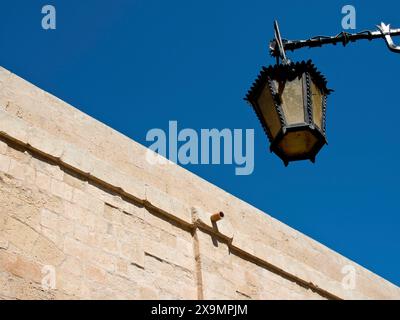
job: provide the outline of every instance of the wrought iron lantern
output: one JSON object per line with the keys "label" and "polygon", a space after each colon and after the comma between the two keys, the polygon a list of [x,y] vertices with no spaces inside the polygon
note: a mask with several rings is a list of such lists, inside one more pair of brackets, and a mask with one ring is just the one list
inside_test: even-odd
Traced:
{"label": "wrought iron lantern", "polygon": [[271,143],[270,150],[280,157],[286,165],[291,161],[308,159],[314,162],[317,154],[326,142],[325,130],[326,108],[327,97],[330,92],[325,79],[317,70],[311,61],[298,63],[278,64],[267,68],[263,68],[258,78],[253,85],[246,98],[252,105]]}
{"label": "wrought iron lantern", "polygon": [[361,39],[385,38],[390,51],[400,52],[400,47],[395,46],[390,35],[400,35],[400,29],[391,30],[389,25],[381,24],[378,31],[366,31],[355,34],[351,34],[343,32],[334,37],[315,37],[308,40],[291,41],[282,40],[277,22],[274,23],[275,38],[270,44],[271,55],[277,58],[277,64],[269,67],[263,67],[259,75],[248,92],[245,99],[250,103],[259,119],[270,142],[270,151],[274,153],[281,158],[286,166],[292,161],[301,160],[310,160],[314,163],[317,154],[326,143],[326,113],[327,97],[333,90],[328,89],[325,77],[319,72],[311,61],[293,63],[286,56],[285,49],[293,50],[305,47],[313,47],[328,43],[335,44],[339,42],[345,44]]}

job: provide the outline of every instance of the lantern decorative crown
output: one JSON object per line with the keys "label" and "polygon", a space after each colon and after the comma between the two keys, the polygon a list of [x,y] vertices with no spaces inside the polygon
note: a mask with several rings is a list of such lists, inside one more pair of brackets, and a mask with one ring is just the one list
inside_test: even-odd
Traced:
{"label": "lantern decorative crown", "polygon": [[280,64],[266,68],[264,67],[245,98],[251,104],[263,127],[271,143],[270,150],[280,157],[287,166],[290,161],[310,159],[313,163],[317,154],[326,143],[325,119],[326,115],[326,100],[331,91],[327,86],[326,80],[309,60],[308,62]]}

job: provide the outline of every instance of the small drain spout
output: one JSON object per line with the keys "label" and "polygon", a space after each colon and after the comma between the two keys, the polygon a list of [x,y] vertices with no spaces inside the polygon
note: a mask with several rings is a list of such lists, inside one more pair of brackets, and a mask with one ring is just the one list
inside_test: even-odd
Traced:
{"label": "small drain spout", "polygon": [[224,213],[222,211],[212,214],[210,218],[212,222],[216,222],[220,220],[224,217]]}

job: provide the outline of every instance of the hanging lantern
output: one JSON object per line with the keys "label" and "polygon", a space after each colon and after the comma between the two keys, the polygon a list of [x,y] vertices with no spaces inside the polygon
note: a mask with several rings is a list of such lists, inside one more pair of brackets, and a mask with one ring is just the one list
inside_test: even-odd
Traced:
{"label": "hanging lantern", "polygon": [[309,60],[308,62],[277,64],[268,68],[264,67],[245,98],[252,106],[262,125],[270,141],[270,150],[280,157],[286,166],[291,161],[310,159],[313,163],[320,149],[327,143],[325,125],[327,96],[332,92],[327,87],[327,81]]}

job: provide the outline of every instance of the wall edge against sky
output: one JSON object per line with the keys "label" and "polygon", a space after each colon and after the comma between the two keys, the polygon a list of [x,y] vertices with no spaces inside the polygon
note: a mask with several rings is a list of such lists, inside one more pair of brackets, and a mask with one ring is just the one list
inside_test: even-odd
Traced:
{"label": "wall edge against sky", "polygon": [[[208,207],[205,198],[188,201],[184,198],[179,199],[169,191],[169,184],[159,186],[146,175],[139,177],[105,159],[100,159],[90,150],[74,142],[56,134],[43,123],[37,122],[40,117],[46,120],[47,111],[60,112],[59,127],[65,126],[65,133],[74,125],[61,122],[64,112],[74,119],[80,119],[86,123],[83,127],[93,125],[100,126],[97,130],[104,133],[111,129],[75,109],[63,110],[69,106],[60,101],[58,106],[49,94],[3,69],[0,73],[0,135],[4,141],[16,144],[59,165],[118,193],[122,196],[156,210],[167,219],[172,219],[186,228],[211,233],[223,239],[235,250],[249,258],[272,268],[274,272],[304,285],[323,296],[330,298],[352,299],[357,298],[377,298],[381,297],[400,298],[400,289],[392,284],[296,231],[292,231],[281,223],[267,215],[261,216],[260,211],[223,191],[218,192],[214,205]],[[239,214],[244,210],[249,212],[245,222],[257,225],[260,221],[271,229],[263,228],[267,232],[276,232],[275,227],[279,225],[283,237],[294,238],[292,244],[304,247],[305,256],[308,257],[307,246],[312,247],[322,255],[333,255],[332,261],[337,261],[337,265],[331,264],[333,269],[340,274],[340,267],[346,263],[354,265],[361,280],[372,291],[344,290],[340,281],[319,270],[313,265],[309,265],[288,248],[288,253],[263,241],[262,232],[253,237],[250,231],[241,226]],[[201,188],[210,188],[204,194],[211,194],[218,188],[186,170],[176,169],[177,165],[169,164],[179,178],[172,177],[180,181],[188,177],[195,180],[193,184],[201,184]],[[217,230],[209,225],[207,219],[209,211],[221,206],[228,216],[220,222],[221,228]],[[147,149],[128,138],[123,137],[136,145],[131,148],[137,152],[136,157],[143,158]],[[148,170],[143,159],[137,161],[134,165],[144,171]],[[241,211],[236,211],[224,202],[241,203]],[[201,217],[193,215],[194,207],[200,207]],[[101,146],[102,137],[91,137]],[[157,174],[165,174],[165,168],[157,168]],[[115,140],[117,150],[121,137]],[[38,106],[38,110],[32,109]]]}

